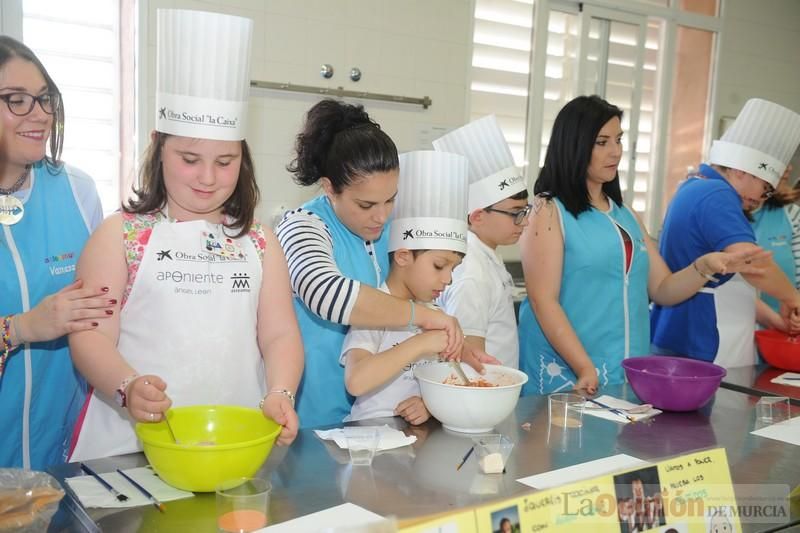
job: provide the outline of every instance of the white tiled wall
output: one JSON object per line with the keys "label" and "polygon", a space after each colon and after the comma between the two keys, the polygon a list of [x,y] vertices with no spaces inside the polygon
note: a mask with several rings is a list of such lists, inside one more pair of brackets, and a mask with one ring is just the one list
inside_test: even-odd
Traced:
{"label": "white tiled wall", "polygon": [[[255,22],[251,75],[252,79],[327,87],[342,87],[355,90],[417,97],[430,96],[434,104],[426,110],[419,106],[364,100],[360,101],[395,141],[400,152],[419,148],[420,131],[430,125],[453,128],[466,122],[467,70],[470,58],[472,0],[148,0],[140,3],[144,12],[140,14],[148,29],[146,39],[146,98],[140,100],[142,132],[150,131],[153,124],[155,74],[156,12],[158,8],[180,8],[223,12],[252,18]],[[258,216],[268,224],[280,207],[293,208],[315,194],[316,190],[299,188],[284,169],[291,157],[293,139],[301,127],[304,114],[319,98],[313,95],[262,90],[251,92],[248,140],[254,155],[262,198]],[[320,65],[330,63],[336,70],[329,81],[319,75]],[[359,67],[363,73],[360,82],[349,81],[350,67]]]}
{"label": "white tiled wall", "polygon": [[758,97],[770,100],[800,112],[800,13],[800,0],[724,0],[723,25],[716,91],[716,109],[712,124],[714,136],[719,132],[720,116],[735,117],[749,98]]}

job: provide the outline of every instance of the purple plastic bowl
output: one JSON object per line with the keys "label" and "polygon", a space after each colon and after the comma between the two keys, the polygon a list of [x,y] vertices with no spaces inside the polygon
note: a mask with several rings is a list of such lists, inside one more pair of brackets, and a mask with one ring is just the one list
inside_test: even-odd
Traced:
{"label": "purple plastic bowl", "polygon": [[725,369],[712,363],[681,357],[653,355],[625,359],[622,363],[628,381],[639,399],[660,409],[670,411],[694,411],[706,404],[718,389],[722,379],[727,373]]}

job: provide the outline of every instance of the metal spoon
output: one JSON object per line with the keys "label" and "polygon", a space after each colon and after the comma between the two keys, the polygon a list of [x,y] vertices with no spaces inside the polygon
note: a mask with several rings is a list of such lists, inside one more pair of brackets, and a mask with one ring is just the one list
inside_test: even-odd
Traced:
{"label": "metal spoon", "polygon": [[463,383],[463,385],[467,386],[471,385],[471,381],[469,379],[466,375],[462,367],[461,366],[460,362],[456,361],[451,361],[450,364],[454,369],[456,373]]}
{"label": "metal spoon", "polygon": [[166,424],[167,427],[169,432],[172,439],[175,444],[180,444],[180,442],[176,437],[174,432],[170,424],[169,419],[166,412],[163,415],[163,419]]}

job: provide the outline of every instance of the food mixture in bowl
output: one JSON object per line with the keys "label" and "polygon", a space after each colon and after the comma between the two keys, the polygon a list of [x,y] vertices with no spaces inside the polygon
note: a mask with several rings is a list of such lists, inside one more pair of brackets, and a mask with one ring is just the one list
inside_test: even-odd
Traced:
{"label": "food mixture in bowl", "polygon": [[462,380],[458,377],[453,374],[451,374],[441,382],[444,384],[461,386],[468,387],[496,387],[500,385],[492,383],[481,377],[474,380],[469,380],[469,384],[464,384]]}

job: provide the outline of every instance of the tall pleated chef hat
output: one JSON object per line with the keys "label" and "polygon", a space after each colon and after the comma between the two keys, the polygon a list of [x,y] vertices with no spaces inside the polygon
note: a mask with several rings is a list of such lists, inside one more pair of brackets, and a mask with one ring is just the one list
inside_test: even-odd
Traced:
{"label": "tall pleated chef hat", "polygon": [[245,138],[250,76],[251,39],[253,30],[253,20],[246,18],[210,12],[170,9],[158,9],[157,37],[156,130],[164,133],[204,139],[236,141]]}
{"label": "tall pleated chef hat", "polygon": [[788,164],[800,144],[800,114],[774,103],[761,99],[749,99],[733,123],[720,139],[713,142],[709,157],[710,163],[740,170],[752,174],[776,187]]}
{"label": "tall pleated chef hat", "polygon": [[404,248],[414,250],[447,250],[466,253],[467,225],[466,213],[468,194],[468,160],[457,154],[434,151],[415,151],[399,155],[400,165],[398,191],[394,209],[394,219],[390,225],[389,252]]}
{"label": "tall pleated chef hat", "polygon": [[526,183],[522,170],[515,166],[513,157],[495,116],[489,115],[459,128],[433,141],[434,150],[459,154],[469,159],[469,191],[468,212],[487,207],[525,190]]}

